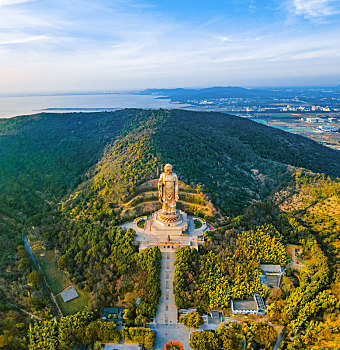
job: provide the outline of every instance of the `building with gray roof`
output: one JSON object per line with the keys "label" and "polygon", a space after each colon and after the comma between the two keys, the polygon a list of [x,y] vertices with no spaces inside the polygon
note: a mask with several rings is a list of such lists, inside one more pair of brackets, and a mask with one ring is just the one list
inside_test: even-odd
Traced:
{"label": "building with gray roof", "polygon": [[67,302],[74,299],[78,297],[79,295],[74,287],[72,286],[60,293],[61,296],[64,302]]}
{"label": "building with gray roof", "polygon": [[261,278],[261,282],[267,286],[268,287],[279,287],[281,282],[281,278],[284,272],[284,268],[279,265],[269,264],[260,264],[259,266],[263,272],[263,278]]}
{"label": "building with gray roof", "polygon": [[235,314],[241,313],[242,314],[248,314],[265,315],[266,313],[266,309],[262,296],[258,294],[254,294],[254,295],[253,299],[241,300],[233,300],[232,298],[231,303],[232,313]]}

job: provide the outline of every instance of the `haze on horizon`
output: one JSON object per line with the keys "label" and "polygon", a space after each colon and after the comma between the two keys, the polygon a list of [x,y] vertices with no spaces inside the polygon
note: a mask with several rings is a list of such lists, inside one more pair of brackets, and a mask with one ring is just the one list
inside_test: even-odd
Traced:
{"label": "haze on horizon", "polygon": [[234,85],[250,87],[272,86],[340,85],[340,3],[332,0],[233,0],[227,1],[181,0],[93,0],[53,1],[31,0],[0,0],[0,94],[64,91],[132,90],[148,88],[159,88],[221,86]]}

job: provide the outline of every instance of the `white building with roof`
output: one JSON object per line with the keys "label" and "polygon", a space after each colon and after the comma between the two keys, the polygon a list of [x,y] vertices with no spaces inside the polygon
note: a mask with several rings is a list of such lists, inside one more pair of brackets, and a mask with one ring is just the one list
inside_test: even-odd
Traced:
{"label": "white building with roof", "polygon": [[254,294],[254,295],[253,299],[243,300],[235,300],[231,299],[231,303],[232,313],[235,314],[246,314],[265,315],[266,313],[266,307],[263,300],[262,296],[258,294]]}

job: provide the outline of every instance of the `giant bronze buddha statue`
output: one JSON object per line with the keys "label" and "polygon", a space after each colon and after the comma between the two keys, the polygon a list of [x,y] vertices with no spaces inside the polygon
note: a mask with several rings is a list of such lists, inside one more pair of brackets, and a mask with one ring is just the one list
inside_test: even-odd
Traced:
{"label": "giant bronze buddha statue", "polygon": [[176,174],[172,172],[172,164],[166,164],[164,168],[164,172],[160,176],[158,183],[159,202],[160,200],[162,207],[160,211],[157,218],[163,222],[173,222],[175,221],[180,217],[176,210],[176,203],[179,199],[178,192],[178,179]]}

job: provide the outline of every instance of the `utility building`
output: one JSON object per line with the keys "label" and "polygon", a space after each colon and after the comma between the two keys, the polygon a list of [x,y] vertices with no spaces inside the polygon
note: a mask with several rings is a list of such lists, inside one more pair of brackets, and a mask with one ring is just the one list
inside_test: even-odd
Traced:
{"label": "utility building", "polygon": [[258,294],[254,294],[254,298],[253,299],[243,300],[231,300],[232,313],[235,314],[248,314],[265,315],[266,313],[266,309],[262,296]]}

